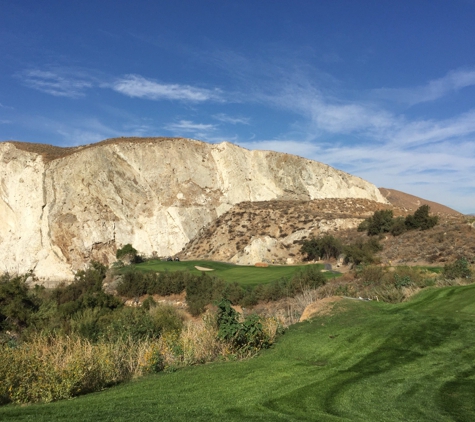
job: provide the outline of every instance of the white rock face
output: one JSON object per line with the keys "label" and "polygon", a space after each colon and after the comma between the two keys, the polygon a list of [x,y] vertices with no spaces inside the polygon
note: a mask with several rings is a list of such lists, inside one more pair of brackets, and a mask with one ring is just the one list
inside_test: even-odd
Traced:
{"label": "white rock face", "polygon": [[187,139],[162,139],[134,140],[120,139],[96,144],[62,157],[47,161],[42,155],[22,149],[9,142],[0,143],[0,271],[23,272],[31,270],[41,279],[50,281],[71,279],[75,270],[82,269],[90,259],[97,259],[109,264],[115,260],[115,250],[125,244],[130,243],[138,250],[147,255],[154,253],[160,256],[176,254],[204,226],[235,204],[244,201],[265,201],[277,199],[364,198],[385,203],[385,199],[374,185],[323,164],[287,154],[265,151],[250,151],[228,143],[214,145]]}
{"label": "white rock face", "polygon": [[232,257],[230,261],[237,264],[242,265],[252,265],[258,262],[272,262],[272,250],[276,247],[279,242],[275,239],[269,236],[264,236],[262,237],[258,237],[252,238],[250,243],[241,251]]}

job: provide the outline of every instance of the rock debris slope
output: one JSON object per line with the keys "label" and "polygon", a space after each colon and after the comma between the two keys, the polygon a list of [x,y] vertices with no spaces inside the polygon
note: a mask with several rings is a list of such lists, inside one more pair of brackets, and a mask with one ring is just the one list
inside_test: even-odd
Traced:
{"label": "rock debris slope", "polygon": [[202,228],[227,211],[235,204],[245,201],[296,200],[309,200],[327,198],[361,198],[384,203],[388,202],[374,185],[324,164],[288,154],[266,151],[250,151],[226,142],[215,144],[180,138],[119,138],[77,148],[61,148],[44,145],[15,142],[0,142],[0,271],[23,272],[33,270],[40,279],[52,281],[71,279],[75,270],[82,269],[89,260],[97,259],[109,264],[114,261],[117,248],[129,242],[143,254],[163,256],[178,253]]}

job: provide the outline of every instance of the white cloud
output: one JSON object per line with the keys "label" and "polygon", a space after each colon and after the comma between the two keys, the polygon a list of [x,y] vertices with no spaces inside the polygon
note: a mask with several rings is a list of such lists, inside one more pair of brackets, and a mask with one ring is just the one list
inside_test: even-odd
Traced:
{"label": "white cloud", "polygon": [[220,100],[220,91],[193,87],[188,85],[172,84],[162,84],[150,79],[147,79],[139,75],[127,75],[115,81],[112,85],[112,89],[127,96],[132,97],[144,98],[154,100],[166,99],[171,100],[183,100],[195,102],[200,102],[212,100]]}
{"label": "white cloud", "polygon": [[165,129],[176,132],[194,132],[198,131],[205,132],[213,131],[216,129],[216,125],[208,124],[194,123],[191,121],[185,120],[181,120],[180,122],[167,124],[165,127]]}
{"label": "white cloud", "polygon": [[93,85],[91,78],[76,71],[64,70],[42,70],[34,69],[17,73],[16,75],[26,86],[54,96],[76,98],[84,96],[84,92],[87,88],[91,88]]}
{"label": "white cloud", "polygon": [[[463,212],[472,212],[475,208],[475,198],[473,194],[475,183],[472,176],[475,169],[475,143],[471,140],[461,143],[454,149],[450,142],[440,143],[436,147],[432,146],[411,151],[405,151],[387,144],[374,145],[376,144],[342,145],[332,146],[294,140],[269,140],[257,142],[241,142],[240,145],[249,149],[270,150],[284,152],[301,156],[324,163],[358,176],[375,184],[380,187],[394,188],[449,206]],[[466,194],[462,195],[456,187],[465,187]],[[466,187],[471,186],[472,191]]]}
{"label": "white cloud", "polygon": [[229,123],[234,125],[236,124],[240,124],[249,125],[250,123],[250,118],[246,117],[232,117],[222,113],[211,116],[215,119],[224,123]]}
{"label": "white cloud", "polygon": [[447,73],[444,77],[430,81],[425,85],[413,88],[390,89],[384,88],[374,90],[374,94],[379,97],[403,102],[412,105],[424,102],[433,101],[451,93],[467,87],[475,85],[475,70],[455,70]]}
{"label": "white cloud", "polygon": [[465,137],[475,133],[475,110],[471,110],[463,114],[453,118],[439,121],[433,120],[416,120],[412,122],[408,122],[396,132],[391,137],[394,142],[402,146],[431,144],[447,140],[451,140]]}

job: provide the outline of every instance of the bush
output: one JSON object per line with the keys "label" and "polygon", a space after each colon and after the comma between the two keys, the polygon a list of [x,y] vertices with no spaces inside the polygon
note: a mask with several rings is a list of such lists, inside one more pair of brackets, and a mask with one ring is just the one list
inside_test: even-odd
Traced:
{"label": "bush", "polygon": [[316,266],[310,265],[305,268],[305,269],[297,271],[292,278],[290,282],[287,290],[289,296],[294,296],[301,293],[305,290],[310,289],[315,289],[326,284],[326,279],[322,272]]}
{"label": "bush", "polygon": [[379,211],[375,211],[373,216],[369,218],[368,224],[368,228],[367,232],[369,236],[377,235],[381,233],[385,233],[390,232],[393,225],[393,210],[381,210]]}
{"label": "bush", "polygon": [[26,281],[29,275],[23,276],[11,276],[7,273],[0,276],[0,331],[5,330],[17,330],[27,327],[33,317],[34,312],[38,310],[38,303],[30,293]]}
{"label": "bush", "polygon": [[416,229],[425,230],[429,229],[433,227],[437,224],[438,220],[437,216],[429,216],[430,207],[427,205],[423,205],[417,209],[414,215],[410,215],[406,217],[405,224],[408,229]]}
{"label": "bush", "polygon": [[405,232],[407,229],[404,217],[398,217],[393,220],[393,224],[390,231],[393,236],[398,236]]}
{"label": "bush", "polygon": [[217,278],[211,277],[203,273],[199,276],[194,276],[186,281],[186,299],[189,311],[194,317],[204,312],[206,306],[215,300],[222,297],[225,289],[225,282]]}
{"label": "bush", "polygon": [[129,263],[133,263],[137,264],[142,262],[144,261],[142,257],[138,253],[136,249],[130,244],[126,244],[121,248],[116,251],[116,256],[117,260],[124,261],[128,261]]}
{"label": "bush", "polygon": [[173,332],[179,333],[182,329],[184,324],[184,319],[182,315],[178,311],[178,310],[171,305],[158,305],[151,309],[150,313],[153,324],[156,330],[158,330],[161,334]]}
{"label": "bush", "polygon": [[469,278],[471,275],[471,271],[469,267],[468,260],[465,258],[459,258],[454,263],[450,264],[446,264],[443,269],[443,276],[448,279],[452,280],[458,278]]}
{"label": "bush", "polygon": [[389,232],[395,236],[397,236],[408,230],[413,230],[417,229],[424,230],[430,229],[436,225],[438,221],[438,216],[429,216],[430,207],[427,205],[423,205],[417,209],[413,215],[409,215],[405,218],[401,217],[393,218],[393,210],[385,210],[375,211],[372,217],[364,220],[358,227],[358,231],[366,231],[368,235],[373,236]]}
{"label": "bush", "polygon": [[376,262],[377,260],[375,256],[375,253],[383,249],[381,245],[376,238],[370,238],[367,242],[363,242],[361,239],[352,244],[348,245],[344,247],[345,259],[345,263],[352,263],[356,265],[365,264],[371,264]]}
{"label": "bush", "polygon": [[122,258],[127,255],[132,258],[136,256],[138,252],[137,251],[131,244],[126,244],[121,248],[116,251],[116,257],[118,260]]}
{"label": "bush", "polygon": [[324,259],[328,260],[332,258],[337,258],[340,254],[342,250],[342,245],[340,240],[334,237],[329,235],[324,236],[319,238],[312,238],[308,240],[304,240],[301,247],[300,252],[306,256],[306,260],[312,260],[326,258]]}
{"label": "bush", "polygon": [[218,304],[217,324],[218,328],[218,338],[230,344],[233,350],[239,353],[252,353],[269,346],[269,339],[264,330],[259,316],[254,314],[249,316],[242,322],[239,321],[239,315],[231,306],[229,301],[223,299]]}

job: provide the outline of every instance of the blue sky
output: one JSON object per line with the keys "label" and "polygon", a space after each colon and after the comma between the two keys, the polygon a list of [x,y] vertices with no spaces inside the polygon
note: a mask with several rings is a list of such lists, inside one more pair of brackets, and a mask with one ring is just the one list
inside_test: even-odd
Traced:
{"label": "blue sky", "polygon": [[0,1],[0,140],[17,140],[67,146],[79,145],[119,136],[180,136],[211,142],[229,141],[250,149],[271,149],[295,154],[320,161],[363,178],[380,187],[393,188],[447,205],[467,214],[475,211],[475,0],[334,0],[134,1],[110,0],[54,1]]}

